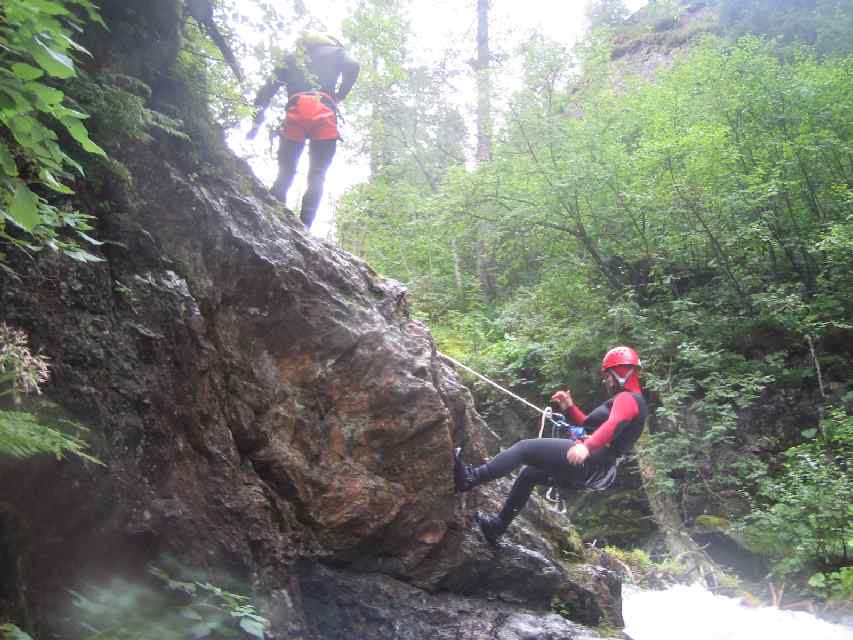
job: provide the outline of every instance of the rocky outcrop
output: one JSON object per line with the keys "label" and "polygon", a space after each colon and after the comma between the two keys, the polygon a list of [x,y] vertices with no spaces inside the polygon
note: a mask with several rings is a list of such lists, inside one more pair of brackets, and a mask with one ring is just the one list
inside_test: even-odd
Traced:
{"label": "rocky outcrop", "polygon": [[[333,616],[353,616],[352,637],[412,637],[385,628],[403,615],[412,628],[450,629],[435,612],[462,606],[471,619],[458,623],[469,637],[521,638],[537,619],[550,638],[575,637],[575,627],[546,613],[555,600],[575,605],[577,622],[619,624],[619,584],[592,569],[580,571],[560,558],[563,529],[523,526],[516,535],[524,543],[487,547],[472,524],[473,508],[497,508],[501,488],[460,498],[453,494],[450,472],[452,445],[465,442],[472,457],[483,453],[479,421],[467,391],[438,357],[426,327],[409,319],[403,288],[377,277],[365,263],[309,236],[256,193],[242,194],[231,179],[190,179],[162,153],[139,147],[127,161],[138,181],[131,200],[102,220],[100,236],[110,240],[102,265],[80,266],[52,256],[16,264],[21,280],[3,279],[3,320],[25,329],[54,363],[49,396],[98,435],[104,468],[71,461],[19,465],[0,471],[4,497],[27,522],[33,554],[27,567],[28,602],[45,612],[81,578],[137,568],[167,552],[192,566],[237,576],[270,593],[288,594],[272,612],[282,627],[307,637],[326,638]],[[371,596],[350,612],[346,591]],[[358,621],[363,606],[388,610]],[[492,597],[490,608],[477,603]]]}
{"label": "rocky outcrop", "polygon": [[[577,624],[620,626],[619,582],[609,571],[582,564],[582,547],[541,505],[534,506],[506,544],[489,548],[472,525],[475,508],[495,509],[507,486],[459,496],[452,493],[452,446],[465,443],[469,459],[485,456],[481,422],[466,389],[439,356],[426,327],[410,318],[403,286],[377,276],[365,262],[307,234],[295,220],[270,200],[247,168],[221,148],[161,135],[153,143],[127,143],[110,151],[128,168],[130,180],[110,179],[89,197],[101,201],[97,235],[105,241],[102,263],[81,265],[53,255],[11,258],[16,278],[0,271],[0,319],[27,331],[36,347],[51,358],[53,376],[45,392],[60,409],[88,427],[103,467],[73,461],[38,460],[0,466],[5,531],[0,539],[26,540],[27,554],[12,557],[18,579],[1,602],[25,602],[1,613],[16,615],[23,611],[49,627],[69,587],[115,575],[133,576],[166,553],[212,576],[243,581],[265,597],[276,638],[582,638],[590,634]],[[157,0],[141,21],[151,36],[133,41],[141,50],[123,53],[138,62],[152,46],[160,57],[174,50],[176,2]],[[172,78],[151,96],[155,104],[182,95]],[[121,2],[105,2],[105,15],[121,14]],[[554,605],[574,622],[551,613]]]}

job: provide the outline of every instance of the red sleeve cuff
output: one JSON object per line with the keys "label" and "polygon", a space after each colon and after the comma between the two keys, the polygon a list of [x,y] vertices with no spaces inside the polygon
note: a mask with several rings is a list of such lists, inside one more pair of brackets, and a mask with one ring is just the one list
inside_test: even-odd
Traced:
{"label": "red sleeve cuff", "polygon": [[572,424],[583,425],[588,417],[575,405],[573,405],[567,409],[567,412],[569,420]]}

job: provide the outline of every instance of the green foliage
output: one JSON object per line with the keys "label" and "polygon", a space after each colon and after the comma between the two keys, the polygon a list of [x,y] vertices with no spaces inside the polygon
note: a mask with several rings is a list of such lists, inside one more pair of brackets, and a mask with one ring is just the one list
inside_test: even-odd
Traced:
{"label": "green foliage", "polygon": [[[766,541],[768,552],[789,558],[779,573],[831,568],[841,562],[837,504],[848,503],[836,460],[808,480],[797,477],[820,459],[811,440],[781,461],[781,451],[820,433],[762,433],[759,445],[746,439],[761,403],[784,397],[789,386],[811,393],[841,386],[851,378],[850,321],[853,316],[853,164],[853,57],[823,56],[808,46],[780,48],[772,41],[748,36],[735,44],[707,36],[649,82],[615,73],[609,43],[595,36],[570,55],[548,55],[555,45],[533,37],[518,54],[525,63],[524,84],[512,98],[503,129],[496,136],[493,160],[471,169],[451,161],[431,189],[404,168],[417,163],[410,152],[396,154],[393,166],[377,171],[338,208],[338,235],[345,246],[409,286],[416,314],[430,322],[440,349],[523,392],[539,405],[554,389],[570,385],[579,400],[598,392],[595,372],[601,353],[618,341],[638,346],[646,366],[642,380],[654,399],[653,431],[642,444],[658,471],[655,477],[691,518],[706,509],[734,521],[751,508],[748,496],[762,489],[760,530],[785,532],[785,519],[803,526],[804,551],[792,550],[792,540]],[[497,300],[489,304],[481,287],[476,252],[487,246],[498,289]],[[799,511],[820,494],[826,497],[814,517]],[[783,462],[791,478],[776,477]],[[808,543],[823,549],[809,556]]]}
{"label": "green foliage", "polygon": [[[853,417],[842,409],[833,407],[815,432],[812,439],[787,450],[781,472],[762,481],[753,512],[742,522],[741,527],[752,545],[768,554],[773,559],[773,572],[782,577],[848,564],[853,546],[853,481],[849,467],[853,457]],[[834,596],[851,586],[849,572],[830,572],[822,578],[812,578],[813,586],[823,588]]]}
{"label": "green foliage", "polygon": [[91,133],[109,147],[118,149],[128,141],[149,142],[153,141],[152,132],[159,131],[180,140],[190,140],[184,129],[184,123],[146,106],[151,94],[151,88],[140,80],[126,75],[107,72],[95,75],[81,72],[76,80],[69,85],[68,92],[75,102],[85,105],[90,115],[89,128]]}
{"label": "green foliage", "polygon": [[[83,122],[87,115],[68,106],[61,84],[77,74],[72,55],[89,54],[69,36],[85,22],[77,14],[85,14],[89,21],[102,23],[94,6],[87,0],[62,0],[38,2],[27,0],[7,0],[3,5],[0,29],[0,240],[24,249],[35,250],[48,247],[82,261],[99,260],[78,244],[77,239],[93,244],[100,244],[87,235],[90,217],[53,203],[60,196],[70,196],[74,193],[67,183],[83,173],[80,164],[69,155],[71,145],[63,143],[60,135],[76,142],[85,152],[105,156],[103,150],[91,140]],[[69,240],[65,235],[68,231],[77,237]]]}
{"label": "green foliage", "polygon": [[691,568],[687,565],[672,559],[667,559],[661,562],[655,562],[643,549],[632,549],[628,550],[607,545],[603,550],[606,557],[617,565],[619,571],[628,582],[641,587],[651,589],[658,589],[685,581],[689,576]]}
{"label": "green foliage", "polygon": [[[0,410],[0,455],[7,455],[20,458],[45,453],[61,458],[70,453],[99,464],[100,462],[85,452],[87,445],[79,436],[43,424],[29,412]],[[9,327],[4,323],[0,323],[0,396],[11,396],[14,402],[18,404],[20,394],[40,393],[40,385],[48,380],[48,363],[46,358],[30,353],[27,336],[23,332]],[[83,431],[82,426],[67,420],[62,420],[65,431]]]}
{"label": "green foliage", "polygon": [[0,637],[3,640],[32,640],[31,636],[24,632],[16,626],[12,624],[2,624],[0,627]]}
{"label": "green foliage", "polygon": [[8,389],[0,389],[0,395],[11,395],[15,397],[22,393],[40,393],[40,385],[48,380],[48,362],[46,358],[41,356],[32,354],[28,345],[28,339],[25,333],[10,327],[4,323],[0,323],[0,384],[4,385],[9,384]]}
{"label": "green foliage", "polygon": [[835,571],[815,574],[809,578],[808,583],[817,593],[827,600],[842,602],[849,602],[853,597],[853,567],[848,566]]}
{"label": "green foliage", "polygon": [[[226,128],[233,127],[242,119],[249,117],[253,111],[251,104],[243,94],[243,89],[224,60],[221,52],[216,45],[195,22],[185,25],[182,47],[178,57],[178,70],[187,81],[196,98],[197,103],[209,109],[213,119]],[[150,122],[155,125],[164,114],[157,114]],[[181,130],[182,126],[167,126],[172,132]]]}
{"label": "green foliage", "polygon": [[[52,455],[59,459],[63,458],[68,454],[73,454],[92,462],[101,464],[97,459],[86,453],[87,443],[79,437],[42,424],[35,416],[25,412],[0,410],[0,455],[7,455],[22,458],[44,453]],[[82,430],[82,426],[70,421],[63,421],[66,427],[78,431]]]}
{"label": "green foliage", "polygon": [[204,581],[175,579],[160,568],[152,567],[149,572],[156,580],[156,586],[133,584],[116,578],[107,588],[90,588],[86,593],[72,592],[73,600],[77,613],[74,617],[82,630],[81,638],[112,640],[183,640],[187,638],[254,638],[263,640],[269,628],[269,621],[258,614],[249,597],[231,592]]}
{"label": "green foliage", "polygon": [[853,13],[847,0],[754,0],[747,2],[740,0],[719,0],[720,24],[735,37],[750,33],[778,36],[783,43],[805,42],[816,45],[818,51],[825,52],[853,53]]}

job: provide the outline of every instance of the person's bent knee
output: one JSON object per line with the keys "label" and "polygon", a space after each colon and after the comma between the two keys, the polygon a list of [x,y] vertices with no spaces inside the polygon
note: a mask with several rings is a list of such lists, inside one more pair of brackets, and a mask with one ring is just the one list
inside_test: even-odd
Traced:
{"label": "person's bent knee", "polygon": [[539,475],[537,470],[533,467],[529,466],[524,466],[521,470],[518,477],[519,481],[527,482],[530,483],[534,481],[537,477]]}

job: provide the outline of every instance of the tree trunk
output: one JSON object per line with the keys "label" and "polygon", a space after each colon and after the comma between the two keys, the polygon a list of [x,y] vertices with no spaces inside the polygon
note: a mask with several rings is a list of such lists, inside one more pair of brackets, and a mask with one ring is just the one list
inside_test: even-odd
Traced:
{"label": "tree trunk", "polygon": [[451,240],[451,246],[453,262],[455,287],[457,292],[457,295],[460,301],[464,302],[464,283],[462,275],[460,256],[456,239],[455,238]]}
{"label": "tree trunk", "polygon": [[[477,58],[476,62],[477,84],[477,148],[476,157],[478,162],[488,162],[492,157],[491,79],[490,71],[489,22],[489,0],[477,0]],[[484,221],[477,224],[477,253],[476,260],[478,277],[485,302],[493,302],[497,295],[497,289],[494,274],[496,266],[490,256],[487,239],[488,227]]]}
{"label": "tree trunk", "polygon": [[664,535],[667,548],[672,558],[688,567],[690,571],[700,577],[709,589],[715,590],[719,584],[719,578],[725,574],[688,534],[674,498],[660,487],[656,481],[656,471],[651,462],[638,452],[639,463],[644,489],[647,495],[654,520]]}
{"label": "tree trunk", "polygon": [[477,162],[489,161],[492,156],[491,84],[490,69],[489,26],[489,0],[477,0],[477,59],[476,64],[478,101],[477,106]]}

